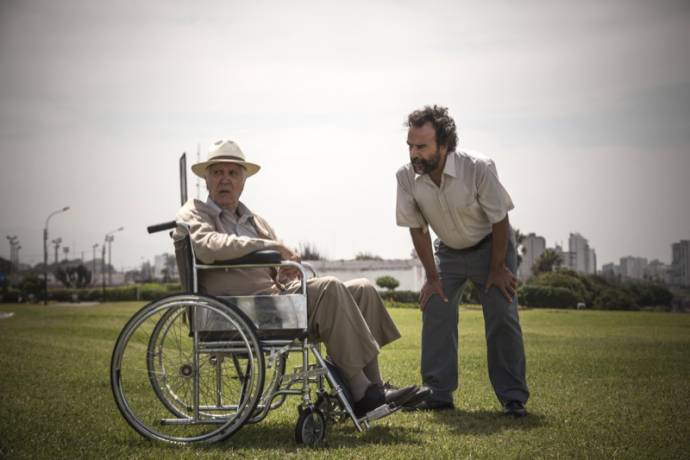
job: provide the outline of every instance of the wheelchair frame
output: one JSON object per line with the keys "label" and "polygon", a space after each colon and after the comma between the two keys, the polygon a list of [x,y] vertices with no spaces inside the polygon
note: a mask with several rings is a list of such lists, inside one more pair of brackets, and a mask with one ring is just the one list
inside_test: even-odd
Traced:
{"label": "wheelchair frame", "polygon": [[[169,296],[147,304],[131,318],[120,333],[114,348],[110,369],[111,386],[117,406],[128,423],[139,433],[147,438],[181,444],[218,441],[229,437],[246,424],[260,422],[272,410],[281,407],[288,396],[301,396],[295,433],[297,443],[316,444],[325,440],[327,424],[351,419],[358,432],[368,428],[370,422],[395,412],[399,407],[385,404],[362,417],[355,416],[348,392],[335,368],[322,357],[319,346],[307,337],[307,268],[315,275],[313,267],[281,259],[277,251],[261,251],[235,260],[212,264],[200,264],[195,256],[187,224],[173,222],[148,227],[149,233],[180,228],[186,237],[175,242],[176,255],[181,281],[189,293]],[[297,268],[301,274],[300,293],[288,295],[216,297],[200,294],[198,290],[198,270],[224,270],[254,268],[278,268],[287,266]],[[286,375],[287,358],[290,353],[301,353],[302,364]],[[274,370],[268,385],[264,385],[267,368]],[[142,363],[139,349],[145,345],[145,359]],[[316,385],[316,399],[312,398],[311,385]]]}

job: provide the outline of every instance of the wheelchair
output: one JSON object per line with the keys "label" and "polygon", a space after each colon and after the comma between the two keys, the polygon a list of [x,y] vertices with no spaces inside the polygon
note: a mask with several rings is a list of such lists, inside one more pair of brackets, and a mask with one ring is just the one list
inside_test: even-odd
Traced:
{"label": "wheelchair", "polygon": [[[359,432],[370,428],[370,422],[391,414],[401,408],[393,403],[385,404],[361,417],[355,415],[348,390],[334,365],[320,353],[320,346],[309,339],[307,327],[307,272],[317,275],[308,264],[282,260],[277,251],[260,251],[238,259],[211,264],[202,264],[196,259],[187,225],[173,221],[148,227],[148,233],[178,229],[187,236],[175,242],[175,254],[182,284],[186,293],[171,295],[149,303],[132,316],[121,331],[114,347],[110,371],[111,386],[115,401],[123,417],[134,430],[149,439],[178,444],[209,443],[227,439],[245,425],[260,422],[272,411],[283,405],[289,395],[301,398],[295,430],[295,439],[298,444],[314,445],[324,441],[328,424],[351,421]],[[215,297],[198,293],[198,275],[201,270],[231,270],[253,268],[296,267],[301,274],[301,285],[297,294]],[[287,360],[289,353],[299,354],[302,364],[287,372]]]}

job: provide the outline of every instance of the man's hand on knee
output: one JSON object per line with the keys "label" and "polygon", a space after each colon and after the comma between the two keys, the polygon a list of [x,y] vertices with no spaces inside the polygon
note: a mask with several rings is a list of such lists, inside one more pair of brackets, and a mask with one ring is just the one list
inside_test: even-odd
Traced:
{"label": "man's hand on knee", "polygon": [[499,289],[504,297],[511,303],[517,290],[517,279],[509,269],[504,265],[490,271],[489,276],[485,284],[485,294],[493,286]]}
{"label": "man's hand on knee", "polygon": [[419,306],[421,311],[424,311],[428,302],[433,295],[438,295],[445,302],[449,302],[443,290],[443,286],[439,278],[431,279],[432,280],[427,279],[421,290],[420,295],[420,304]]}

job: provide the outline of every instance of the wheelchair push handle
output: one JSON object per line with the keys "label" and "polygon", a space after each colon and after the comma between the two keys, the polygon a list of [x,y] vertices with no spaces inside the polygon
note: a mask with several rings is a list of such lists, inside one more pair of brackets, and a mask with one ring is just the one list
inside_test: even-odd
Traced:
{"label": "wheelchair push handle", "polygon": [[147,232],[150,234],[160,232],[162,231],[175,229],[177,226],[177,222],[173,220],[173,221],[166,222],[149,226],[147,228]]}

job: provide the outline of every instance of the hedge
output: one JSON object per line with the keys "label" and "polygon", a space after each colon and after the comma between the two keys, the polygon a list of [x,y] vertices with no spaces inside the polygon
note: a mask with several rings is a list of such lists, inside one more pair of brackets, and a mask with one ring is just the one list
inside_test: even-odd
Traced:
{"label": "hedge", "polygon": [[531,285],[527,284],[518,289],[518,298],[520,303],[525,306],[541,308],[572,308],[576,307],[578,302],[583,300],[576,294],[567,288],[536,285]]}
{"label": "hedge", "polygon": [[383,298],[398,302],[405,303],[418,303],[420,294],[419,291],[400,290],[400,291],[387,292],[381,293]]}
{"label": "hedge", "polygon": [[610,310],[638,310],[639,306],[636,302],[635,297],[627,291],[621,288],[608,288],[601,292],[599,296],[595,299],[594,304],[595,308]]}
{"label": "hedge", "polygon": [[553,272],[547,272],[541,273],[530,280],[528,284],[551,287],[565,288],[572,292],[578,299],[575,303],[582,302],[591,303],[595,293],[588,290],[585,284],[576,273],[568,270],[560,270]]}
{"label": "hedge", "polygon": [[[160,298],[169,294],[182,291],[181,285],[177,284],[166,284],[149,283],[145,284],[127,285],[121,286],[107,287],[105,291],[105,300],[112,301],[153,300]],[[55,301],[61,302],[84,301],[98,301],[102,300],[102,288],[98,287],[90,287],[88,288],[54,288],[49,290],[49,299]],[[6,294],[2,295],[1,302],[12,303],[18,302],[20,295],[24,300],[28,297],[17,290],[10,289]]]}

